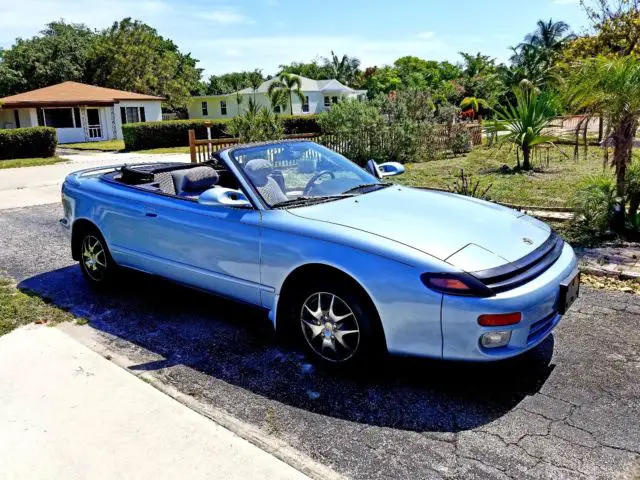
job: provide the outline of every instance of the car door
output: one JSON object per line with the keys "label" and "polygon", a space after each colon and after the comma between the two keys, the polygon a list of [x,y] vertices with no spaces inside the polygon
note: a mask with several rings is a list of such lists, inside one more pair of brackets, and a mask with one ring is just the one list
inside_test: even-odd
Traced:
{"label": "car door", "polygon": [[144,205],[143,229],[144,235],[140,253],[153,263],[154,273],[197,287],[252,304],[260,305],[260,250],[261,214],[259,210],[222,206],[202,205],[186,199],[161,195],[149,195]]}

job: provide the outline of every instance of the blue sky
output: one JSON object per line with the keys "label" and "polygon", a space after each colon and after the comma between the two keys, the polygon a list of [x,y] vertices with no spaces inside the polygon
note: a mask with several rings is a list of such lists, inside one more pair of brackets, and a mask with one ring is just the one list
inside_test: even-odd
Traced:
{"label": "blue sky", "polygon": [[427,59],[458,61],[457,51],[482,52],[505,61],[509,55],[508,46],[517,44],[525,34],[533,30],[538,19],[561,19],[569,23],[575,31],[582,32],[588,24],[577,0],[458,0],[454,1],[438,0],[326,0],[310,2],[290,0],[196,0],[187,2],[175,0],[0,0],[0,47],[9,47],[16,37],[30,37],[37,33],[47,22],[62,18],[71,22],[84,23],[94,28],[102,28],[128,15],[146,22],[177,43],[182,51],[191,52],[205,70],[205,75],[260,68],[266,73],[275,73],[279,64],[295,61],[309,61],[316,57],[327,56],[331,50],[359,57],[364,66],[390,64],[399,56],[414,55]]}

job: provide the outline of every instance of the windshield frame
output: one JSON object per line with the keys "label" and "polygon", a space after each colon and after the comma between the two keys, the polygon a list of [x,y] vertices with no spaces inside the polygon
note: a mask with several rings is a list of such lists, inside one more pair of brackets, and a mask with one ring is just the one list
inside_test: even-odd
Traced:
{"label": "windshield frame", "polygon": [[[305,202],[301,196],[301,205],[282,206],[278,208],[277,204],[271,205],[262,195],[256,186],[246,173],[242,164],[236,160],[236,153],[244,150],[263,146],[268,147],[274,145],[285,144],[310,144],[321,149],[326,149],[332,154],[340,157],[352,165],[370,178],[365,183],[385,185],[387,184],[356,163],[337,152],[325,146],[307,139],[285,139],[280,140],[236,145],[225,150],[217,153],[218,156],[224,156],[229,162],[233,164],[234,169],[243,182],[250,188],[254,197],[259,200],[263,209],[276,210],[285,210],[291,208],[298,208],[315,204],[312,196],[305,198],[309,201]],[[355,196],[357,194],[345,194],[341,193],[333,195],[317,195],[318,203],[324,203],[330,201],[335,201]],[[361,194],[365,194],[379,189],[362,192]]]}

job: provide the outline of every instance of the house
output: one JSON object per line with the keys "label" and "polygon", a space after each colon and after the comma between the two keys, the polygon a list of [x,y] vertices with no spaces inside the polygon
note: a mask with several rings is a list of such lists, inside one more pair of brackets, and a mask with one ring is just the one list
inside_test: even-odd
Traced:
{"label": "house", "polygon": [[[192,96],[187,103],[188,114],[190,119],[222,119],[231,118],[246,110],[249,98],[255,98],[256,103],[260,106],[272,107],[267,95],[269,87],[278,77],[263,82],[256,91],[251,88],[246,88],[237,92],[219,95]],[[332,104],[346,98],[363,98],[366,94],[366,90],[355,90],[334,79],[326,80],[315,80],[299,76],[301,83],[301,91],[305,98],[305,102],[301,102],[297,95],[293,95],[293,115],[317,114],[330,108]],[[273,110],[277,113],[292,113],[289,105],[281,112],[279,106]],[[238,108],[238,95],[241,99],[240,108]]]}
{"label": "house", "polygon": [[0,99],[0,128],[10,129],[37,126],[48,126],[56,128],[59,143],[85,142],[118,139],[122,139],[122,124],[135,122],[156,121],[162,120],[161,102],[164,98],[100,87],[69,81],[58,84],[6,97]]}

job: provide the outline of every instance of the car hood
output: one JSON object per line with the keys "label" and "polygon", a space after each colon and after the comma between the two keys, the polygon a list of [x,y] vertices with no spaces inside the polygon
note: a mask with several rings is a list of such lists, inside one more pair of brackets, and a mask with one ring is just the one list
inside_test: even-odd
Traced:
{"label": "car hood", "polygon": [[522,258],[540,245],[549,237],[550,229],[545,224],[514,210],[492,203],[451,193],[396,186],[386,188],[349,198],[290,210],[292,214],[306,218],[351,228],[389,239],[416,249],[467,271],[475,271],[496,267]]}

